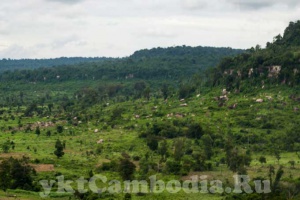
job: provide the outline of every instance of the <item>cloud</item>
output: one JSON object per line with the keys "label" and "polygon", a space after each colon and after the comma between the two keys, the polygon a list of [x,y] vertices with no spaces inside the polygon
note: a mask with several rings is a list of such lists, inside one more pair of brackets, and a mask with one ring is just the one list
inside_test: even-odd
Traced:
{"label": "cloud", "polygon": [[287,0],[283,1],[273,0],[212,0],[208,1],[202,0],[181,0],[181,4],[183,8],[188,10],[203,11],[227,13],[228,12],[235,12],[237,8],[239,9],[253,11],[257,11],[263,9],[270,8],[278,6],[288,7],[289,9],[296,8],[294,7],[300,4],[299,0]]}
{"label": "cloud", "polygon": [[56,2],[66,4],[76,4],[85,0],[47,0],[45,1],[52,2]]}
{"label": "cloud", "polygon": [[234,5],[242,9],[249,10],[257,10],[272,7],[278,5],[282,5],[290,7],[290,8],[300,4],[298,0],[287,0],[283,1],[273,0],[227,0],[228,2],[229,3]]}
{"label": "cloud", "polygon": [[74,36],[70,36],[58,39],[53,42],[52,43],[51,45],[53,49],[63,48],[65,47],[72,46],[74,47],[79,46],[83,46],[87,44],[87,41],[83,40],[81,40],[78,36],[72,35]]}
{"label": "cloud", "polygon": [[159,38],[165,38],[176,37],[176,34],[175,33],[165,29],[155,28],[151,28],[147,29],[143,34],[142,32],[142,36],[152,37]]}
{"label": "cloud", "polygon": [[1,20],[0,23],[0,36],[3,35],[9,35],[10,33],[7,27],[7,25],[1,24]]}
{"label": "cloud", "polygon": [[282,32],[289,22],[299,19],[300,6],[298,0],[277,1],[273,0],[164,0],[106,0],[14,0],[1,2],[0,11],[0,43],[7,46],[0,46],[0,56],[11,57],[29,57],[34,58],[70,56],[111,56],[115,57],[127,56],[136,50],[161,46],[184,45],[228,46],[242,48],[248,48],[257,44],[263,45],[275,36]]}
{"label": "cloud", "polygon": [[228,2],[236,6],[237,7],[244,9],[249,9],[253,10],[260,9],[272,6],[277,2],[275,2],[271,0],[242,0],[244,1],[238,0],[228,0]]}
{"label": "cloud", "polygon": [[208,2],[207,1],[199,0],[182,0],[182,3],[181,1],[183,8],[193,10],[203,9],[207,7],[208,6]]}
{"label": "cloud", "polygon": [[5,48],[9,45],[6,44],[0,44],[0,49]]}
{"label": "cloud", "polygon": [[26,49],[25,47],[18,45],[12,45],[8,47],[3,49],[4,50],[0,50],[0,57],[5,58],[24,58],[33,57],[31,56],[35,53],[30,50],[31,49]]}

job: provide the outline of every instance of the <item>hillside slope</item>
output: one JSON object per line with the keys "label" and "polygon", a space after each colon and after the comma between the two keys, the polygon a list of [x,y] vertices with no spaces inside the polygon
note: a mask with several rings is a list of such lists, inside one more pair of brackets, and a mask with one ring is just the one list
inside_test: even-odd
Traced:
{"label": "hillside slope", "polygon": [[[125,80],[126,78],[147,79],[174,79],[176,78],[190,76],[197,72],[215,66],[224,56],[231,56],[243,52],[243,50],[227,48],[203,47],[188,47],[184,46],[182,47],[158,48],[138,51],[128,58],[116,59],[104,59],[103,57],[100,63],[96,58],[91,60],[87,58],[66,60],[65,62],[61,61],[64,65],[67,65],[69,61],[80,63],[80,64],[71,63],[67,66],[58,66],[60,60],[54,59],[53,62],[58,67],[48,68],[42,68],[34,70],[26,70],[8,71],[0,75],[0,81],[30,81],[49,82],[56,81],[58,76],[60,76],[59,81],[82,80],[89,80],[110,79],[114,80],[118,79]],[[26,67],[35,68],[45,62],[44,60],[28,60],[28,64],[23,60],[10,61],[6,60],[2,60],[0,63],[0,70],[2,64],[6,70],[6,66],[2,63],[8,62],[8,65],[13,65],[14,62],[24,64]],[[50,63],[51,59],[46,61]]]}
{"label": "hillside slope", "polygon": [[284,84],[291,86],[299,85],[300,83],[300,21],[295,22],[291,22],[284,32],[283,36],[279,35],[275,36],[273,43],[267,42],[266,48],[262,48],[258,45],[254,48],[249,49],[248,51],[234,57],[229,57],[221,61],[217,67],[212,71],[211,76],[210,84],[214,85],[225,85],[229,89],[235,89],[239,91],[243,91],[249,89],[249,86],[253,86],[264,87],[265,85]]}
{"label": "hillside slope", "polygon": [[5,59],[0,60],[0,73],[5,71],[12,70],[33,69],[44,67],[50,67],[62,65],[70,65],[82,63],[87,62],[98,62],[102,61],[111,60],[111,58],[98,57],[94,58],[74,57],[69,57],[71,58],[65,57],[60,57],[62,58],[46,59]]}

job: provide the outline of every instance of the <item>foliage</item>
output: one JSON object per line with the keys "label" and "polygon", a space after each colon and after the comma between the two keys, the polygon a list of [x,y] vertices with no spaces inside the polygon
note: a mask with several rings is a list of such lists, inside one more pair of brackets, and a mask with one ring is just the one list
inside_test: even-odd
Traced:
{"label": "foliage", "polygon": [[166,163],[166,172],[172,174],[179,175],[181,170],[181,166],[182,167],[179,161],[173,160],[168,160]]}
{"label": "foliage", "polygon": [[123,180],[132,180],[133,178],[133,177],[136,167],[134,164],[135,163],[132,163],[128,157],[124,157],[124,155],[120,160],[119,166],[119,170],[120,176],[121,176]]}
{"label": "foliage", "polygon": [[11,142],[8,140],[4,142],[1,147],[2,147],[3,154],[4,153],[8,153],[11,147]]}
{"label": "foliage", "polygon": [[55,144],[56,151],[55,149],[54,154],[58,157],[56,158],[61,158],[64,154],[63,150],[64,148],[64,147],[60,140],[58,138]]}
{"label": "foliage", "polygon": [[39,126],[37,126],[35,132],[35,133],[38,137],[41,133]]}
{"label": "foliage", "polygon": [[48,59],[22,59],[18,60],[12,59],[5,59],[0,60],[0,72],[6,71],[7,70],[28,69],[33,69],[42,67],[46,67],[59,66],[75,64],[79,63],[94,62],[99,61],[112,60],[109,58],[94,58],[74,57],[69,58],[65,57],[60,57],[62,58]]}
{"label": "foliage", "polygon": [[244,152],[240,149],[232,145],[231,141],[228,140],[225,148],[226,150],[226,156],[227,164],[230,170],[237,173],[242,174],[246,174],[246,170],[245,166],[249,166],[251,162],[251,155],[248,154]]}
{"label": "foliage", "polygon": [[204,135],[203,135],[201,139],[203,143],[204,148],[204,152],[206,157],[208,160],[212,158],[210,157],[212,157],[214,153],[213,152],[213,141],[210,135],[206,134]]}
{"label": "foliage", "polygon": [[262,156],[260,156],[259,161],[259,162],[263,164],[264,163],[266,163],[266,157]]}
{"label": "foliage", "polygon": [[[234,55],[242,52],[243,51],[229,48],[201,47],[195,47],[179,46],[177,47],[170,47],[165,49],[161,48],[138,51],[128,58],[119,59],[91,58],[78,58],[82,61],[75,61],[76,58],[69,58],[70,62],[66,61],[59,62],[59,59],[53,60],[53,63],[57,62],[57,64],[39,64],[42,62],[47,62],[47,60],[28,60],[29,66],[26,64],[25,60],[10,60],[4,59],[0,62],[0,66],[3,66],[2,71],[9,68],[12,69],[11,65],[17,66],[13,63],[23,63],[20,65],[24,65],[27,67],[15,67],[15,69],[30,68],[35,68],[47,66],[57,66],[53,67],[41,68],[33,70],[23,70],[11,72],[7,71],[1,74],[1,79],[4,78],[6,82],[10,77],[13,80],[26,80],[40,82],[53,82],[71,80],[69,79],[82,80],[91,79],[95,80],[105,78],[105,77],[110,79],[118,77],[124,79],[131,77],[130,74],[134,74],[134,78],[143,79],[147,79],[155,77],[175,78],[181,76],[180,73],[188,74],[192,74],[196,72],[200,69],[204,69],[216,65],[217,63],[222,57]],[[179,66],[187,66],[183,68]],[[88,62],[83,62],[85,60]],[[10,67],[5,67],[6,65]]]}
{"label": "foliage", "polygon": [[176,139],[174,142],[174,158],[176,161],[180,161],[182,157],[184,154],[184,142],[186,142],[182,139]]}
{"label": "foliage", "polygon": [[57,125],[56,128],[57,133],[62,133],[64,129],[62,125]]}
{"label": "foliage", "polygon": [[200,139],[204,133],[203,129],[200,124],[196,123],[193,123],[188,126],[187,137],[196,139]]}
{"label": "foliage", "polygon": [[17,189],[30,190],[34,189],[33,186],[33,176],[35,172],[33,168],[29,165],[28,160],[29,162],[28,158],[24,157],[21,159],[16,159],[11,157],[11,158],[3,160],[0,164],[0,188],[5,191],[8,189]]}
{"label": "foliage", "polygon": [[[211,70],[210,74],[212,78],[208,83],[212,85],[224,85],[229,90],[246,91],[248,85],[252,84],[260,87],[271,84],[287,84],[291,86],[299,85],[300,81],[299,64],[300,60],[299,47],[299,40],[300,21],[295,22],[290,22],[289,26],[285,29],[283,37],[279,35],[275,37],[273,43],[268,42],[265,49],[261,49],[259,46],[249,49],[245,52],[234,57],[229,57],[222,60],[218,65],[217,69]],[[279,68],[275,68],[273,67],[279,66]]]}
{"label": "foliage", "polygon": [[153,151],[156,151],[158,148],[158,139],[153,136],[148,136],[147,140],[147,144],[149,148]]}

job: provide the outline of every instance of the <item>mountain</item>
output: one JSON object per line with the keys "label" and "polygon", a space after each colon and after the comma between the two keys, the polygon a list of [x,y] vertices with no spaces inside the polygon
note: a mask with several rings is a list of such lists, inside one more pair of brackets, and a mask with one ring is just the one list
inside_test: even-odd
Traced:
{"label": "mountain", "polygon": [[272,43],[268,42],[266,48],[262,48],[258,45],[249,49],[245,52],[236,56],[223,59],[216,68],[211,71],[211,77],[210,84],[214,86],[220,85],[224,85],[229,89],[235,89],[241,91],[251,89],[249,86],[255,86],[264,87],[265,85],[284,84],[291,86],[300,85],[300,21],[296,22],[291,22],[284,32],[283,36],[279,35],[275,36]]}
{"label": "mountain", "polygon": [[7,71],[7,70],[28,69],[34,69],[42,67],[49,67],[61,65],[69,65],[83,63],[89,62],[102,61],[111,60],[111,58],[99,57],[92,58],[78,57],[60,57],[62,58],[46,59],[4,59],[0,60],[0,72]]}
{"label": "mountain", "polygon": [[[49,60],[2,60],[0,63],[0,69],[8,69],[7,65],[12,67],[8,68],[11,70],[14,63],[21,63],[15,72],[10,71],[0,74],[1,81],[27,81],[31,82],[35,81],[44,82],[58,81],[57,76],[60,76],[59,81],[76,80],[100,80],[104,79],[117,80],[126,80],[126,78],[145,79],[177,79],[192,75],[200,71],[216,65],[223,57],[236,55],[243,52],[244,50],[227,48],[205,47],[191,47],[184,46],[180,47],[158,48],[147,50],[136,51],[132,56],[119,59],[97,58],[64,58]],[[51,68],[42,66],[48,63],[46,66],[55,65],[57,66]],[[44,67],[33,70],[27,70],[39,67],[40,66]],[[59,66],[59,63],[63,63],[64,66]],[[21,69],[25,67],[25,71]]]}
{"label": "mountain", "polygon": [[299,20],[295,22],[290,22],[288,27],[285,29],[283,37],[282,38],[279,34],[276,39],[277,40],[279,41],[275,41],[280,44],[280,43],[284,44],[288,46],[300,46],[300,22]]}
{"label": "mountain", "polygon": [[244,52],[244,50],[221,47],[201,47],[203,46],[192,47],[183,45],[183,46],[172,47],[164,48],[157,47],[159,48],[147,49],[141,50],[134,52],[135,53],[129,57],[135,60],[160,59],[160,61],[169,60],[173,59],[177,61],[181,61],[183,59],[187,59],[194,64],[197,64],[197,67],[201,67],[202,69],[206,69],[206,68],[215,66],[218,62],[220,58],[227,56],[232,56]]}

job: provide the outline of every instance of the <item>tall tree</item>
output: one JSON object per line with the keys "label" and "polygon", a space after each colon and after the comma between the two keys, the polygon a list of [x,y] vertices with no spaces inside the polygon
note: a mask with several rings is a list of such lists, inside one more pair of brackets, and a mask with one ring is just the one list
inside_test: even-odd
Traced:
{"label": "tall tree", "polygon": [[168,144],[166,140],[162,140],[164,141],[160,142],[158,151],[162,158],[162,159],[166,159],[168,148]]}
{"label": "tall tree", "polygon": [[41,132],[39,126],[37,126],[35,132],[36,135],[39,136]]}
{"label": "tall tree", "polygon": [[176,161],[180,161],[182,157],[184,154],[184,145],[185,141],[182,139],[177,139],[174,143],[174,158]]}
{"label": "tall tree", "polygon": [[206,134],[204,135],[203,135],[201,139],[203,143],[204,147],[204,152],[207,159],[210,160],[210,159],[213,155],[213,141],[210,135]]}
{"label": "tall tree", "polygon": [[197,123],[193,123],[188,126],[187,137],[191,138],[200,139],[204,133],[204,132],[201,125]]}
{"label": "tall tree", "polygon": [[132,180],[136,167],[134,164],[134,163],[131,162],[129,157],[127,156],[122,156],[121,160],[120,158],[119,168],[119,172],[123,180]]}
{"label": "tall tree", "polygon": [[55,145],[56,151],[55,149],[54,153],[57,157],[58,158],[62,157],[64,154],[63,149],[64,149],[63,145],[59,139],[58,138]]}
{"label": "tall tree", "polygon": [[168,98],[169,94],[169,86],[167,84],[163,84],[162,88],[161,86],[161,91],[163,95],[163,98],[166,100]]}

